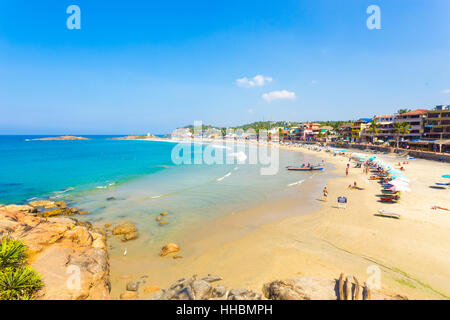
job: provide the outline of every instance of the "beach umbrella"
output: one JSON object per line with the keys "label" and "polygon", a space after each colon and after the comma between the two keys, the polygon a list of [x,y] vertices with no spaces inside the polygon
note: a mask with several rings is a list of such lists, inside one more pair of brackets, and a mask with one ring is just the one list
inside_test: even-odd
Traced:
{"label": "beach umbrella", "polygon": [[409,187],[400,185],[399,186],[395,186],[394,189],[394,191],[399,191],[404,192],[402,191],[411,192],[411,189]]}
{"label": "beach umbrella", "polygon": [[407,187],[408,185],[408,183],[401,181],[390,181],[389,184],[394,186],[395,187]]}
{"label": "beach umbrella", "polygon": [[397,177],[393,179],[389,182],[391,183],[394,182],[398,182],[409,183],[410,181],[410,180],[404,177]]}
{"label": "beach umbrella", "polygon": [[443,178],[449,178],[450,180],[450,175],[442,175]]}
{"label": "beach umbrella", "polygon": [[391,175],[392,180],[398,180],[396,179],[401,180],[406,182],[410,182],[411,181],[402,175],[393,174],[395,175]]}

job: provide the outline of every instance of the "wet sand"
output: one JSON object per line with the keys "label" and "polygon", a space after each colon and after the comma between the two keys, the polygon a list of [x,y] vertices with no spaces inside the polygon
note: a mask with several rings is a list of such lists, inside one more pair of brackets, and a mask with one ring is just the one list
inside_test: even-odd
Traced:
{"label": "wet sand", "polygon": [[[329,196],[327,202],[321,201],[321,187],[313,190],[318,194],[305,204],[304,199],[272,203],[241,212],[224,216],[190,231],[190,237],[174,236],[174,242],[179,241],[183,258],[174,260],[170,256],[158,258],[155,252],[148,252],[148,259],[161,259],[161,264],[144,272],[134,273],[133,259],[112,260],[113,270],[123,270],[123,274],[112,274],[113,296],[117,296],[125,290],[127,280],[116,280],[117,276],[131,275],[134,280],[148,274],[147,284],[166,288],[177,279],[197,274],[201,276],[211,273],[224,277],[223,284],[230,287],[246,287],[259,291],[264,283],[272,280],[307,275],[329,278],[337,278],[341,272],[354,275],[365,281],[370,275],[370,266],[378,266],[381,271],[381,292],[392,295],[400,294],[412,299],[447,299],[450,295],[450,212],[430,209],[432,205],[450,208],[449,190],[430,188],[436,182],[444,180],[439,176],[450,173],[449,164],[423,160],[409,160],[405,173],[410,180],[411,193],[404,193],[401,202],[397,204],[384,204],[377,201],[381,186],[376,181],[368,181],[362,169],[350,168],[349,176],[345,178],[346,157],[334,157],[329,153],[310,151],[302,148],[298,151],[316,155],[334,166],[337,177],[328,181]],[[380,209],[392,211],[403,215],[400,220],[379,217],[374,215]],[[344,195],[349,201],[347,209],[337,209],[336,197]],[[351,190],[346,187],[355,181],[366,190]],[[399,160],[388,156],[385,160],[393,164]],[[299,185],[299,192],[308,185]],[[148,298],[145,294],[140,294],[140,298]]]}

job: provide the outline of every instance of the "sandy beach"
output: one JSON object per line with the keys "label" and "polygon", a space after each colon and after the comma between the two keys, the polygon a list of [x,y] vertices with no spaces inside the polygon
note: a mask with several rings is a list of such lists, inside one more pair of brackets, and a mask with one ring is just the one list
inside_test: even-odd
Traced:
{"label": "sandy beach", "polygon": [[[450,209],[449,189],[434,189],[435,183],[443,180],[440,175],[449,174],[449,164],[419,159],[411,160],[405,167],[405,174],[410,180],[411,193],[402,193],[402,200],[395,204],[386,204],[379,202],[380,186],[376,181],[369,181],[362,168],[355,168],[352,161],[348,177],[345,176],[345,168],[349,158],[300,148],[282,147],[313,155],[333,165],[336,176],[326,183],[329,191],[328,201],[324,201],[321,192],[317,190],[317,198],[311,200],[317,208],[311,212],[304,213],[300,202],[280,202],[224,216],[198,228],[188,243],[181,243],[182,251],[194,253],[182,259],[160,258],[166,261],[164,267],[148,270],[149,284],[165,288],[178,279],[192,275],[218,274],[224,278],[223,285],[235,287],[245,287],[260,291],[263,284],[271,280],[292,278],[298,276],[313,276],[334,279],[342,272],[356,276],[364,281],[371,276],[374,266],[380,267],[381,292],[388,295],[400,294],[411,299],[448,299],[450,295],[450,212],[430,209],[434,205]],[[118,280],[116,275],[112,275],[113,287],[112,296],[119,295],[129,278]],[[401,214],[401,220],[385,218],[374,215],[381,209]],[[348,197],[347,209],[337,209],[337,196]],[[400,159],[390,155],[376,155],[394,166]],[[365,190],[347,189],[355,182]],[[263,215],[271,216],[272,221],[261,224]],[[276,212],[292,212],[277,220]],[[308,186],[298,185],[299,194]],[[132,274],[136,278],[142,275]]]}

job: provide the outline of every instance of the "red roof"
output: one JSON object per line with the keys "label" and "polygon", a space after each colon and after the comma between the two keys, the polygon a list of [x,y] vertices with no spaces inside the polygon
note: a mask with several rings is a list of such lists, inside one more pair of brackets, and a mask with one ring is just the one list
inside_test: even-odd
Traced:
{"label": "red roof", "polygon": [[420,115],[425,114],[430,110],[426,109],[418,109],[408,112],[400,114],[398,115],[401,116],[418,115]]}
{"label": "red roof", "polygon": [[392,118],[394,116],[390,115],[386,115],[384,116],[375,116],[374,119],[384,118],[388,118],[388,117]]}

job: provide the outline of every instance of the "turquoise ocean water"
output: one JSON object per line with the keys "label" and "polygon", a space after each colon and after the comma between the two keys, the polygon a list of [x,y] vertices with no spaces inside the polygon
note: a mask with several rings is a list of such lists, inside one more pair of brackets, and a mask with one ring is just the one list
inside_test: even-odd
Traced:
{"label": "turquoise ocean water", "polygon": [[[25,203],[33,199],[45,199],[64,200],[81,209],[90,211],[89,215],[78,217],[101,225],[124,220],[137,223],[140,239],[128,245],[132,247],[145,248],[154,244],[156,248],[166,239],[172,239],[183,230],[221,215],[251,208],[269,201],[303,197],[310,198],[311,194],[299,194],[299,186],[306,184],[314,185],[312,192],[317,195],[323,186],[319,181],[325,181],[326,173],[287,172],[284,167],[305,162],[315,163],[318,159],[299,153],[280,150],[279,170],[275,175],[265,176],[260,174],[261,164],[242,164],[206,165],[175,165],[171,159],[171,153],[176,143],[151,141],[109,140],[110,136],[86,136],[92,140],[64,141],[28,141],[37,136],[0,136],[0,204]],[[161,227],[154,221],[161,211],[169,211],[168,225]],[[248,156],[253,146],[247,146],[244,153]],[[205,144],[199,150],[205,150]],[[217,145],[217,150],[224,149]],[[108,197],[115,197],[109,202]]]}
{"label": "turquoise ocean water", "polygon": [[171,165],[170,155],[171,145],[166,143],[155,143],[150,146],[147,142],[133,141],[109,140],[110,136],[101,136],[89,137],[93,140],[79,141],[27,141],[40,136],[0,136],[0,203],[22,203],[33,197],[44,197],[56,196],[66,189],[73,188],[70,192],[77,192],[115,183],[122,183],[143,175],[153,174],[164,169],[164,165]]}

